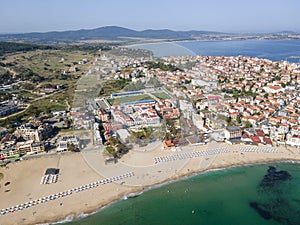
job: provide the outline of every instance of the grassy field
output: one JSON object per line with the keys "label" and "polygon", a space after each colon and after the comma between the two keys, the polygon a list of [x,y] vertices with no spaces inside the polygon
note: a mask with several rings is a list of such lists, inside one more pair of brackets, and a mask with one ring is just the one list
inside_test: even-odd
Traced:
{"label": "grassy field", "polygon": [[39,95],[29,92],[31,91],[23,90],[14,90],[10,92],[13,94],[15,94],[20,96],[20,97],[22,96],[24,98],[28,98],[30,100],[34,99],[38,97],[39,97]]}
{"label": "grassy field", "polygon": [[62,110],[66,110],[66,106],[65,102],[56,102],[56,100],[53,101],[51,98],[44,98],[46,99],[39,100],[31,104],[32,107],[36,107],[39,111],[46,112],[58,111]]}
{"label": "grassy field", "polygon": [[[89,64],[77,64],[85,58],[93,61],[93,56],[83,51],[52,50],[38,50],[33,52],[18,53],[6,56],[2,62],[6,64],[10,69],[16,72],[15,76],[22,76],[30,71],[38,76],[39,76],[45,79],[34,86],[37,88],[46,84],[56,85],[60,85],[62,84],[68,86],[70,82],[76,80],[88,70]],[[76,71],[65,74],[63,72],[75,66],[79,69]]]}
{"label": "grassy field", "polygon": [[95,74],[91,74],[89,75],[85,75],[81,77],[78,81],[75,86],[75,91],[74,96],[72,102],[72,106],[75,108],[81,108],[85,107],[85,102],[95,98],[98,97],[100,88],[100,83]]}
{"label": "grassy field", "polygon": [[[0,126],[11,128],[15,122],[25,121],[28,118],[32,116],[38,116],[40,112],[47,113],[58,110],[66,110],[70,104],[72,107],[76,85],[80,77],[85,74],[90,67],[91,63],[94,59],[94,55],[87,51],[83,51],[62,49],[60,50],[39,50],[5,55],[1,62],[5,65],[5,69],[9,71],[15,80],[14,82],[21,80],[27,81],[19,83],[20,86],[9,93],[17,95],[17,99],[21,99],[31,105],[24,111],[0,121]],[[59,89],[57,93],[52,94],[44,98],[40,95],[33,92],[39,92],[41,87],[56,87],[56,85],[64,85],[62,89]],[[79,69],[68,73],[64,73],[64,72],[75,66]],[[78,63],[84,59],[88,59],[90,63],[82,64]],[[37,80],[32,80],[33,77],[38,78]],[[0,71],[4,73],[4,68]]]}
{"label": "grassy field", "polygon": [[[78,79],[85,74],[91,65],[90,63],[82,64],[78,63],[84,59],[88,59],[90,62],[94,60],[94,55],[86,51],[60,49],[62,50],[39,50],[8,55],[6,55],[4,60],[1,61],[6,64],[7,69],[13,72],[13,76],[16,78],[24,76],[24,74],[34,73],[36,77],[39,77],[39,81],[30,83],[32,75],[28,75],[28,81],[27,85],[22,87],[22,91],[18,90],[15,90],[11,93],[17,94],[31,100],[41,96],[30,93],[33,92],[38,92],[40,87],[54,87],[58,85],[64,85],[65,88],[47,100],[47,104],[45,104],[43,99],[33,103],[34,105],[38,105],[40,103],[43,110],[47,108],[59,108],[66,107],[66,100],[71,104],[73,102],[74,92]],[[71,71],[68,73],[63,73],[76,66],[77,70]]]}
{"label": "grassy field", "polygon": [[112,98],[108,99],[108,102],[112,105],[117,105],[123,103],[136,101],[141,100],[151,100],[152,98],[147,94],[143,94],[141,95],[129,96],[117,98]]}
{"label": "grassy field", "polygon": [[163,91],[164,92],[161,92],[151,93],[156,97],[163,100],[172,98],[170,95]]}
{"label": "grassy field", "polygon": [[109,96],[110,94],[119,92],[125,87],[132,82],[130,81],[132,80],[126,79],[127,80],[122,79],[119,79],[115,80],[105,80],[102,84],[102,89],[101,87],[102,93],[101,95],[105,96]]}

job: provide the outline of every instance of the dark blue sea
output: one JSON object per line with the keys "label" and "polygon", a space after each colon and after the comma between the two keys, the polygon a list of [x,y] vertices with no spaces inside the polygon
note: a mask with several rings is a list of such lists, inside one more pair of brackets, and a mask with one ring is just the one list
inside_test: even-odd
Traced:
{"label": "dark blue sea", "polygon": [[212,56],[236,56],[240,55],[247,56],[269,59],[273,61],[280,61],[285,60],[290,62],[299,63],[300,61],[300,40],[220,40],[216,41],[197,41],[175,42],[169,42],[150,44],[136,45],[132,47],[137,48],[147,49],[153,51],[154,55],[158,57],[165,56],[195,55]]}

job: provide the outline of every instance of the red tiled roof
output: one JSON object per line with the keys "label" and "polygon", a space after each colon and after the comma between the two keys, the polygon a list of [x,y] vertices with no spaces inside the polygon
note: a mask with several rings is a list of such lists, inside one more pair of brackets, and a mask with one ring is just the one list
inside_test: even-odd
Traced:
{"label": "red tiled roof", "polygon": [[256,132],[257,135],[261,137],[264,137],[265,134],[264,134],[263,130],[257,129]]}
{"label": "red tiled roof", "polygon": [[165,141],[166,146],[169,147],[174,147],[174,145],[171,140],[166,140],[168,141]]}
{"label": "red tiled roof", "polygon": [[263,139],[266,144],[271,145],[272,143],[271,139],[269,138],[265,138]]}
{"label": "red tiled roof", "polygon": [[252,142],[259,143],[261,143],[260,138],[257,136],[252,136],[251,138]]}

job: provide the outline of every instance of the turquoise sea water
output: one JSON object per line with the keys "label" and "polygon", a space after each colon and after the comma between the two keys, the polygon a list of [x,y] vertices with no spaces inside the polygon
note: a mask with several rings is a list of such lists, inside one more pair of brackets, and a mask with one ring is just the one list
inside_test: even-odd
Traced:
{"label": "turquoise sea water", "polygon": [[236,56],[240,55],[247,56],[263,58],[269,59],[275,61],[287,60],[287,61],[296,63],[300,63],[300,40],[235,40],[229,41],[219,40],[217,41],[198,41],[176,42],[169,42],[157,44],[146,44],[135,46],[133,47],[137,48],[141,48],[153,51],[154,55],[158,57],[163,56],[193,55],[216,56]]}
{"label": "turquoise sea water", "polygon": [[[275,225],[279,224],[290,225],[300,225],[300,164],[285,163],[269,164],[240,167],[232,168],[224,170],[214,171],[198,175],[157,188],[150,190],[135,198],[120,201],[106,208],[95,214],[80,220],[67,223],[69,225],[94,225],[98,224],[113,225],[151,225],[155,224],[160,225],[193,225],[197,224],[210,225]],[[272,186],[264,187],[260,187],[260,183],[264,177],[270,165],[275,165],[278,170],[285,170],[291,175],[291,179],[284,181],[278,181]],[[270,214],[272,218],[266,219],[250,206],[251,202],[257,204],[261,210]]]}

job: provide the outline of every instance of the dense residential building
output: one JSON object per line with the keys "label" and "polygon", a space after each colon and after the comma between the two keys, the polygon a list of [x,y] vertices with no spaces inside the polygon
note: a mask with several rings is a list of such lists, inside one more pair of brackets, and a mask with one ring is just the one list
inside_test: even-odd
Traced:
{"label": "dense residential building", "polygon": [[189,102],[185,100],[179,100],[179,102],[181,113],[182,113],[184,118],[188,119],[192,119],[192,113],[194,112],[194,108],[191,102]]}
{"label": "dense residential building", "polygon": [[[134,65],[131,71],[121,72],[121,69],[113,75],[113,79],[126,79],[127,75],[137,82],[144,82],[155,77],[169,91],[172,96],[176,96],[180,101],[167,99],[163,100],[156,99],[155,108],[161,118],[177,119],[183,117],[191,121],[200,130],[206,132],[212,132],[223,129],[230,124],[234,124],[242,130],[246,127],[262,128],[267,136],[254,135],[241,139],[260,144],[292,144],[287,139],[289,133],[295,136],[295,127],[299,126],[300,99],[298,90],[300,67],[296,63],[275,62],[265,59],[253,58],[245,56],[177,56],[173,57],[162,57],[165,65],[177,66],[184,70],[165,71],[159,68],[151,68],[140,62],[129,58],[124,58],[122,62],[118,63],[119,68],[128,68]],[[135,96],[145,92],[141,91],[121,93],[113,97],[118,98],[124,96]],[[130,118],[129,125],[134,125],[134,113],[126,110],[120,110]],[[143,77],[138,76],[142,70]],[[188,68],[184,65],[193,65]]]}
{"label": "dense residential building", "polygon": [[99,108],[97,113],[98,117],[101,121],[105,121],[103,122],[109,121],[110,117],[107,111],[103,108]]}
{"label": "dense residential building", "polygon": [[48,138],[48,136],[52,133],[53,129],[52,125],[48,124],[43,124],[37,127],[31,124],[25,124],[23,125],[22,125],[16,129],[15,134],[16,136],[21,137],[25,140],[29,141],[30,140],[35,142],[39,142],[44,140]]}
{"label": "dense residential building", "polygon": [[112,117],[114,120],[115,121],[119,122],[127,126],[131,126],[134,125],[134,120],[129,116],[122,111],[120,107],[112,107],[111,109],[111,113]]}
{"label": "dense residential building", "polygon": [[31,139],[30,141],[20,142],[18,142],[14,145],[7,147],[1,148],[0,153],[0,159],[6,159],[11,157],[18,156],[28,155],[40,153],[45,151],[45,147],[44,142],[33,142]]}
{"label": "dense residential building", "polygon": [[43,142],[39,142],[28,141],[24,142],[18,142],[17,145],[17,152],[21,155],[31,154],[35,154],[46,151],[45,150],[45,146]]}
{"label": "dense residential building", "polygon": [[[85,104],[86,108],[73,108],[70,113],[71,119],[67,118],[64,111],[56,113],[61,115],[52,115],[59,118],[56,123],[51,122],[57,119],[49,118],[42,119],[39,124],[18,124],[15,133],[15,139],[9,139],[5,133],[1,134],[1,154],[7,157],[17,154],[29,154],[44,151],[45,146],[43,141],[50,137],[52,130],[50,123],[61,128],[69,128],[72,124],[75,129],[93,129],[95,142],[102,143],[102,137],[107,140],[113,135],[119,137],[125,143],[132,128],[141,130],[145,127],[163,127],[165,121],[174,122],[172,129],[166,129],[166,133],[172,133],[168,138],[174,144],[197,143],[199,137],[215,132],[224,132],[225,138],[229,140],[239,139],[246,143],[272,145],[286,145],[299,147],[300,123],[300,95],[299,90],[300,78],[300,66],[294,63],[280,62],[274,62],[264,59],[239,56],[196,56],[162,57],[163,65],[171,65],[180,69],[167,71],[160,68],[152,68],[145,63],[145,59],[138,59],[129,56],[117,57],[102,55],[97,59],[103,62],[103,67],[96,65],[95,70],[100,78],[116,79],[130,81],[135,84],[140,83],[143,90],[114,93],[109,96],[104,96],[96,101],[94,109],[88,100]],[[6,103],[0,105],[0,116],[6,116],[18,110],[18,105]],[[69,143],[79,143],[75,140],[70,142],[71,138],[63,138],[59,145],[58,151],[66,150]],[[108,99],[114,98],[121,102],[122,98],[133,98],[132,102],[124,102],[120,104],[111,106]],[[140,95],[148,95],[152,99],[134,101]],[[56,91],[52,88],[43,88],[42,90],[45,94]],[[164,96],[156,97],[163,91],[168,97]],[[102,129],[100,134],[99,126],[101,123]],[[186,143],[185,137],[191,137]],[[79,63],[85,64],[85,60]],[[73,69],[77,70],[74,64]],[[224,140],[223,136],[219,140]],[[88,73],[92,73],[91,69]],[[96,120],[92,113],[96,116]]]}
{"label": "dense residential building", "polygon": [[300,135],[296,135],[288,134],[287,137],[286,144],[294,147],[300,148]]}
{"label": "dense residential building", "polygon": [[18,111],[18,106],[14,104],[5,104],[1,105],[0,103],[0,116],[6,116],[14,113]]}
{"label": "dense residential building", "polygon": [[225,138],[228,140],[236,139],[240,139],[242,137],[242,133],[240,128],[235,126],[229,126],[228,128],[227,126],[224,132]]}
{"label": "dense residential building", "polygon": [[155,108],[160,115],[164,118],[177,119],[180,115],[179,109],[176,107],[175,103],[169,100],[160,100],[156,102],[155,107]]}
{"label": "dense residential building", "polygon": [[111,109],[111,114],[114,121],[119,122],[129,127],[131,126],[138,125],[152,125],[160,123],[160,118],[156,111],[156,110],[153,109],[153,103],[155,102],[144,101],[146,102],[138,102],[128,103],[117,106],[112,106]]}

